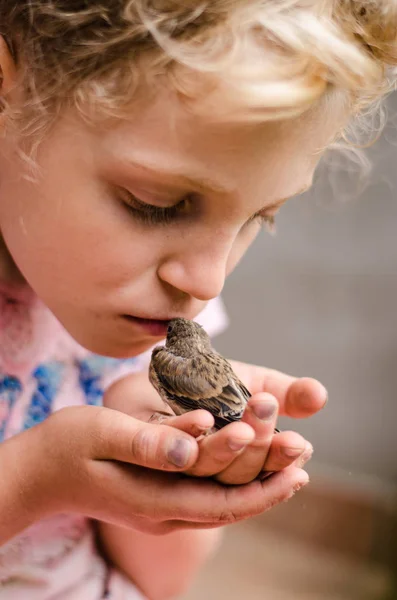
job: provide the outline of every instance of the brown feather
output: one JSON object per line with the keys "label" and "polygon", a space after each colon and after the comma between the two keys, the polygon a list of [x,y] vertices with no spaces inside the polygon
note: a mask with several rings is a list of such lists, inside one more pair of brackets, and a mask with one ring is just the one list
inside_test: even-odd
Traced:
{"label": "brown feather", "polygon": [[214,417],[217,430],[232,421],[239,420],[242,416],[247,402],[251,394],[238,378],[228,361],[213,350],[207,334],[197,323],[183,319],[174,319],[170,324],[166,346],[156,347],[153,351],[149,371],[149,379],[162,398],[172,409],[177,415],[191,410],[202,409],[208,410]]}

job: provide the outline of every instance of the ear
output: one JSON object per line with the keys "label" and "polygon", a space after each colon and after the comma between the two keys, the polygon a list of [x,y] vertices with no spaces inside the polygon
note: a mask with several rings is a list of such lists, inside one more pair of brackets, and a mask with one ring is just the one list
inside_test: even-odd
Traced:
{"label": "ear", "polygon": [[12,56],[9,48],[3,36],[0,35],[0,96],[6,96],[11,90],[14,86],[16,81],[16,66],[14,60]]}

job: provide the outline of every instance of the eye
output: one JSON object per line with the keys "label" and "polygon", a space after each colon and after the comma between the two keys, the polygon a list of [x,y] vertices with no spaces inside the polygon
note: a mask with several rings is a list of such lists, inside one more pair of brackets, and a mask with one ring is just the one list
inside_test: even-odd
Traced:
{"label": "eye", "polygon": [[167,329],[167,334],[170,334],[173,330],[173,326],[171,325],[169,325]]}
{"label": "eye", "polygon": [[146,224],[167,224],[186,215],[190,208],[193,200],[193,195],[187,195],[172,205],[164,207],[151,204],[144,202],[136,197],[127,190],[123,189],[119,189],[118,194],[119,197],[130,213],[137,219]]}

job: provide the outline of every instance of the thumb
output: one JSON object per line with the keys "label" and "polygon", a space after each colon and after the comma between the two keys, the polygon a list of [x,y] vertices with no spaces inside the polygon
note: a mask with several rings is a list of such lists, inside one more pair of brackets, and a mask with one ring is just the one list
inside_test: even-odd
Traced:
{"label": "thumb", "polygon": [[[196,440],[191,436],[168,425],[147,423],[115,410],[107,408],[85,407],[86,409],[94,408],[95,414],[91,415],[90,421],[91,457],[95,459],[114,460],[159,470],[173,471],[184,470],[191,467],[197,460],[199,450]],[[87,431],[85,427],[85,434],[87,437]]]}

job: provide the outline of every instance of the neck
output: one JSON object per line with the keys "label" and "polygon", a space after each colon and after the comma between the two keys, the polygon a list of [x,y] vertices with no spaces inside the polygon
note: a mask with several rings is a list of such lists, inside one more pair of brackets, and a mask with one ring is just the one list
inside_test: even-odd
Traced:
{"label": "neck", "polygon": [[193,355],[191,343],[187,339],[182,338],[180,339],[174,340],[172,344],[170,345],[167,344],[169,350],[174,354],[183,358],[189,358]]}

